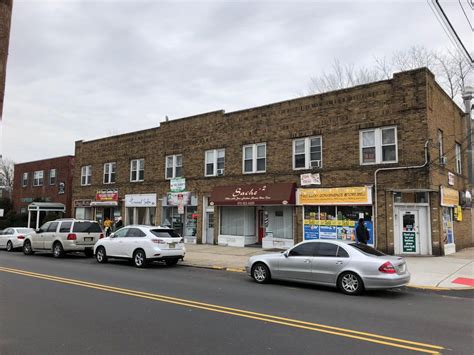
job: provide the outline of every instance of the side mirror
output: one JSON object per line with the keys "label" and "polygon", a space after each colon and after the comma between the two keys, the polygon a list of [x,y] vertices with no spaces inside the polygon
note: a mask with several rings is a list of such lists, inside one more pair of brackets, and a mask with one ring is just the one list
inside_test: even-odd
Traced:
{"label": "side mirror", "polygon": [[290,252],[286,251],[282,254],[286,257],[284,258],[288,258],[289,254],[289,253]]}
{"label": "side mirror", "polygon": [[37,234],[42,233],[42,230],[38,228],[37,230],[36,228],[36,233],[39,233]]}
{"label": "side mirror", "polygon": [[114,232],[113,234],[112,232],[109,236],[109,238],[114,238],[115,236]]}

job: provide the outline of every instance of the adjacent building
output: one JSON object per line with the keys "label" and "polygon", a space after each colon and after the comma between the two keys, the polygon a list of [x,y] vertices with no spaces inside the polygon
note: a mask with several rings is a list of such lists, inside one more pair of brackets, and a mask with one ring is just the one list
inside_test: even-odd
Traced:
{"label": "adjacent building", "polygon": [[370,244],[391,254],[440,255],[473,245],[470,213],[471,199],[467,184],[466,159],[466,129],[463,113],[434,80],[433,75],[427,68],[394,74],[393,79],[229,113],[217,111],[160,123],[160,127],[89,141],[76,141],[72,207],[75,217],[103,220],[123,218],[125,224],[169,225],[179,231],[188,243],[205,243],[238,246],[261,246],[265,248],[285,248],[305,239],[322,238],[353,240],[358,219],[363,218],[370,232]]}
{"label": "adjacent building", "polygon": [[75,157],[71,155],[35,161],[17,164],[14,167],[13,203],[13,207],[16,212],[24,214],[28,212],[28,206],[34,202],[42,202],[63,204],[66,207],[65,212],[65,217],[71,217],[72,195],[72,187]]}

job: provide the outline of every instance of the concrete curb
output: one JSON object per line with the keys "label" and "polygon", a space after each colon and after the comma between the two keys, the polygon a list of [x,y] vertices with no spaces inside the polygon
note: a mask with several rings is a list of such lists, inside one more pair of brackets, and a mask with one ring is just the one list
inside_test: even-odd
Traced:
{"label": "concrete curb", "polygon": [[[246,272],[245,268],[235,268],[220,266],[213,265],[209,265],[187,264],[182,263],[178,265],[188,267],[199,268],[217,270],[225,271],[229,272],[244,273]],[[417,289],[429,290],[436,291],[457,291],[474,290],[474,287],[454,288],[446,287],[426,286],[412,285],[410,284],[405,287]]]}

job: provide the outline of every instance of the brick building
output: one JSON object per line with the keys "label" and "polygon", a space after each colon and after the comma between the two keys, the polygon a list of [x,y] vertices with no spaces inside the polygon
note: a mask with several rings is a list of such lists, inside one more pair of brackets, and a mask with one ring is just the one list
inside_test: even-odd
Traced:
{"label": "brick building", "polygon": [[17,164],[14,165],[13,208],[18,213],[28,213],[28,205],[35,201],[62,203],[66,206],[66,210],[65,217],[71,217],[72,193],[72,187],[75,156],[63,156],[54,158],[35,161]]}
{"label": "brick building", "polygon": [[319,238],[353,239],[358,218],[364,218],[370,232],[370,243],[389,253],[439,255],[472,245],[470,202],[467,194],[465,121],[462,112],[437,84],[432,73],[424,69],[394,74],[393,79],[229,113],[217,111],[161,123],[160,127],[91,141],[76,141],[76,163],[73,187],[73,206],[76,216],[99,219],[123,217],[125,223],[171,225],[181,233],[187,242],[208,243],[239,246],[262,245],[266,248],[285,248],[304,239]]}

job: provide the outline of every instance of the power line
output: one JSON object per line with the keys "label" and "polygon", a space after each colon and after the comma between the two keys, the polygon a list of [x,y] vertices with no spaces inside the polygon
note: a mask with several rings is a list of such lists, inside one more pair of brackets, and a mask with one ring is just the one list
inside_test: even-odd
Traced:
{"label": "power line", "polygon": [[426,0],[428,5],[432,11],[435,16],[435,17],[443,30],[454,47],[457,48],[458,46],[458,45],[454,40],[446,28],[446,26],[440,17],[440,16],[433,6],[431,2],[433,0]]}
{"label": "power line", "polygon": [[470,21],[468,16],[467,15],[461,2],[461,0],[458,0],[460,6],[465,16],[467,21],[468,21],[469,25],[471,28],[471,30],[474,30],[474,29]]}

